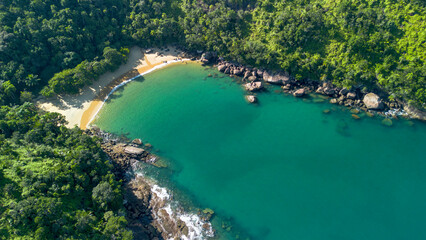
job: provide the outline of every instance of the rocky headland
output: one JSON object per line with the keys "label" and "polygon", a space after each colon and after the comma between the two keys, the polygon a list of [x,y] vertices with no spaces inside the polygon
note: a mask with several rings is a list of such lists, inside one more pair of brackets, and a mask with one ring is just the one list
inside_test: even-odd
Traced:
{"label": "rocky headland", "polygon": [[139,139],[135,139],[131,142],[124,138],[119,138],[111,134],[106,133],[95,127],[85,130],[85,133],[93,137],[97,137],[102,139],[101,147],[108,156],[114,167],[114,172],[117,178],[123,180],[124,192],[124,205],[129,228],[133,231],[134,239],[203,239],[214,236],[214,231],[209,221],[212,216],[212,213],[199,210],[199,213],[186,213],[179,203],[174,201],[171,193],[165,188],[158,186],[153,180],[146,177],[139,173],[142,167],[140,163],[142,162],[158,166],[158,161],[159,157],[151,153],[152,146],[149,144],[145,144]]}

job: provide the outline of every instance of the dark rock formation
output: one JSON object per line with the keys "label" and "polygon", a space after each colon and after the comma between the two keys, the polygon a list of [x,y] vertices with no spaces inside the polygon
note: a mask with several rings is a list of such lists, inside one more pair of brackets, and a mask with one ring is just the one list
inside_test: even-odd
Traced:
{"label": "dark rock formation", "polygon": [[217,61],[217,54],[214,52],[206,52],[202,54],[200,61],[205,64],[208,64],[213,63]]}

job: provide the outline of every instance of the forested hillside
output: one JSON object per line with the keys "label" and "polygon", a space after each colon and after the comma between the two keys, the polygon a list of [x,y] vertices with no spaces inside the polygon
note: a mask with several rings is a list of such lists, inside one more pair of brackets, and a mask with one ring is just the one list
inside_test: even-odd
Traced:
{"label": "forested hillside", "polygon": [[[331,81],[339,86],[355,86],[378,87],[389,92],[391,97],[403,99],[424,110],[426,99],[425,81],[426,69],[426,12],[424,1],[380,0],[297,0],[289,1],[267,0],[256,1],[250,0],[171,0],[155,1],[151,0],[87,1],[46,1],[10,0],[0,3],[0,80],[1,84],[0,99],[3,104],[28,100],[31,96],[30,92],[36,94],[52,79],[43,94],[48,96],[54,93],[75,92],[84,85],[92,82],[100,74],[116,67],[125,60],[126,51],[125,46],[138,45],[144,47],[177,43],[190,50],[213,50],[229,59],[258,66],[287,71],[299,80],[305,78]],[[119,58],[114,60],[105,56],[107,51]],[[53,76],[64,69],[62,74]]]}
{"label": "forested hillside", "polygon": [[306,78],[331,81],[339,86],[356,86],[363,85],[370,88],[378,86],[389,92],[392,98],[398,98],[406,100],[425,110],[426,94],[426,14],[424,1],[334,0],[301,0],[285,1],[263,0],[261,1],[240,1],[236,2],[214,1],[191,1],[183,5],[185,14],[181,25],[185,34],[186,44],[190,47],[214,50],[230,58],[250,64],[285,70],[298,79]]}
{"label": "forested hillside", "polygon": [[123,199],[120,184],[111,172],[112,167],[102,150],[98,141],[86,135],[81,135],[81,130],[76,129],[69,129],[64,126],[64,118],[56,113],[38,113],[34,105],[27,103],[20,106],[11,108],[4,106],[0,108],[0,239],[132,239],[132,233],[125,229],[126,223],[122,206]]}

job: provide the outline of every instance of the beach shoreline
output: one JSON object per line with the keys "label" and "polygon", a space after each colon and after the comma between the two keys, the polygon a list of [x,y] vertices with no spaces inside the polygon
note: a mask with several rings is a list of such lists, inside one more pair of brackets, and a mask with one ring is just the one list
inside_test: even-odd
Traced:
{"label": "beach shoreline", "polygon": [[67,122],[67,127],[72,127],[76,126],[82,129],[86,129],[91,122],[102,107],[104,102],[111,92],[115,91],[116,87],[128,81],[174,62],[187,61],[190,59],[181,59],[183,52],[173,47],[169,47],[165,50],[154,48],[149,51],[144,50],[138,47],[131,47],[127,62],[121,66],[114,72],[108,72],[102,75],[92,84],[83,88],[79,94],[75,95],[59,95],[52,98],[38,100],[37,105],[42,109],[49,112],[56,112],[64,115]]}

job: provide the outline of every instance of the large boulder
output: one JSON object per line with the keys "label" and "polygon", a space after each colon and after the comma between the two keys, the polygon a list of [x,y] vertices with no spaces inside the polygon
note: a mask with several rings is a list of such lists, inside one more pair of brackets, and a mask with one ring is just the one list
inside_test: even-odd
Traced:
{"label": "large boulder", "polygon": [[237,76],[241,76],[242,75],[242,71],[240,69],[236,68],[233,70],[233,74]]}
{"label": "large boulder", "polygon": [[305,89],[303,88],[301,88],[297,90],[293,93],[293,96],[297,97],[301,97],[305,95]]}
{"label": "large boulder", "polygon": [[252,92],[261,90],[263,87],[263,83],[261,82],[250,82],[244,85],[246,90]]}
{"label": "large boulder", "polygon": [[127,146],[124,148],[124,152],[127,154],[135,156],[141,156],[145,151],[144,149],[131,146]]}
{"label": "large boulder", "polygon": [[283,85],[284,84],[290,83],[290,76],[286,73],[281,73],[273,74],[266,71],[263,74],[263,80],[266,82],[273,84]]}
{"label": "large boulder", "polygon": [[365,105],[368,109],[379,110],[383,109],[384,107],[384,106],[379,96],[373,93],[369,93],[364,96],[363,101]]}
{"label": "large boulder", "polygon": [[217,69],[219,70],[217,71],[224,72],[226,68],[226,65],[222,64],[223,65],[218,65]]}

